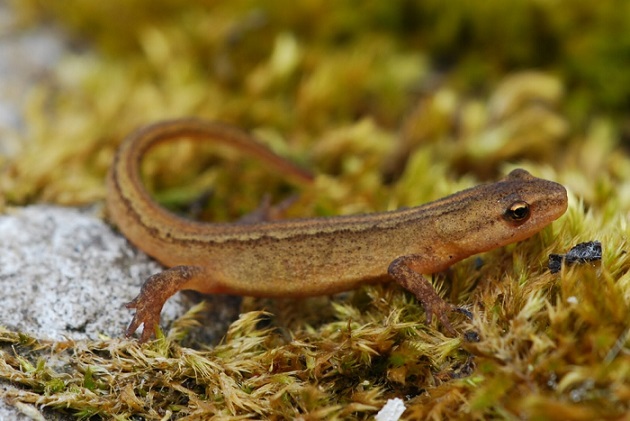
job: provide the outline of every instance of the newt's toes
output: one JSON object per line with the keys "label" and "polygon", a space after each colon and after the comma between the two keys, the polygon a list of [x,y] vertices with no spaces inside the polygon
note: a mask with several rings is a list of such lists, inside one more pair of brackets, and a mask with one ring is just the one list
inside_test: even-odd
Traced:
{"label": "newt's toes", "polygon": [[129,325],[125,333],[126,337],[131,337],[142,324],[143,328],[139,341],[140,343],[144,343],[154,336],[155,331],[158,324],[159,314],[157,318],[145,312],[137,311]]}
{"label": "newt's toes", "polygon": [[452,311],[457,312],[464,315],[465,316],[470,320],[473,320],[473,313],[470,311],[462,307],[454,307],[452,310]]}
{"label": "newt's toes", "polygon": [[452,325],[448,317],[448,313],[449,313],[453,310],[448,310],[450,311],[441,312],[438,314],[438,318],[441,324],[448,332],[451,336],[457,336],[457,332]]}
{"label": "newt's toes", "polygon": [[136,317],[134,316],[128,327],[125,332],[125,336],[128,338],[132,336],[141,324],[140,320]]}
{"label": "newt's toes", "polygon": [[457,331],[453,326],[449,318],[452,312],[456,312],[462,314],[472,321],[474,315],[468,310],[464,308],[455,306],[442,301],[441,305],[435,306],[438,308],[431,308],[430,310],[426,310],[427,314],[427,323],[430,324],[432,319],[432,315],[434,314],[437,316],[438,320],[443,327],[450,335],[454,336],[458,335]]}
{"label": "newt's toes", "polygon": [[143,324],[143,329],[139,341],[142,343],[148,341],[154,334],[159,322],[161,307],[157,309],[157,311],[138,297],[125,305],[126,308],[137,310],[125,333],[126,338],[131,337],[138,329]]}

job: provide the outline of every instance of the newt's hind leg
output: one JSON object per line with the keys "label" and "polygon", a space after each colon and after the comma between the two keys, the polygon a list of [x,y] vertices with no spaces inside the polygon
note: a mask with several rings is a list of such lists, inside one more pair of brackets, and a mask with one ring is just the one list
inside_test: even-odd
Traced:
{"label": "newt's hind leg", "polygon": [[130,336],[143,324],[143,330],[139,342],[145,342],[153,336],[159,323],[161,310],[166,301],[179,290],[195,290],[206,293],[219,292],[221,288],[212,288],[211,275],[208,268],[200,266],[177,266],[151,276],[144,283],[138,296],[125,306],[130,309],[136,309],[136,312],[126,331],[126,337]]}

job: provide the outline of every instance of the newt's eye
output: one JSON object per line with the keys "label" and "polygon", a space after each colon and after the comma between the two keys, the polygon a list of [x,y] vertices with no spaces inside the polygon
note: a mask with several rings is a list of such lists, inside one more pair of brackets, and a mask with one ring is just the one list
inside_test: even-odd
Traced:
{"label": "newt's eye", "polygon": [[516,201],[506,209],[505,216],[508,220],[516,222],[524,222],[530,215],[530,208],[528,203],[523,201]]}

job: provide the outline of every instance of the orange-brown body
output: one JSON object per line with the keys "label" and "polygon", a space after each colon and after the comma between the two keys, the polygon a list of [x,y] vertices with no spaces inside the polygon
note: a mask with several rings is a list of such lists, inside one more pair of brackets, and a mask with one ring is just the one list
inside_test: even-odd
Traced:
{"label": "orange-brown body", "polygon": [[562,215],[567,207],[566,190],[560,184],[534,177],[524,170],[515,170],[502,180],[472,188],[415,208],[365,215],[264,222],[252,224],[200,223],[177,217],[159,206],[151,199],[141,183],[139,172],[141,160],[146,151],[158,143],[184,138],[225,143],[260,157],[281,171],[306,181],[310,180],[310,175],[266,149],[244,132],[225,125],[190,119],[165,122],[151,126],[132,135],[121,145],[108,177],[108,211],[115,223],[130,241],[171,269],[149,278],[138,296],[129,306],[138,310],[128,330],[129,335],[144,323],[143,341],[152,335],[164,302],[178,290],[191,289],[206,293],[227,293],[257,296],[293,297],[329,294],[355,288],[362,284],[393,279],[414,293],[424,306],[429,320],[434,312],[448,329],[452,330],[446,314],[454,308],[440,299],[423,275],[441,271],[463,258],[528,238]]}

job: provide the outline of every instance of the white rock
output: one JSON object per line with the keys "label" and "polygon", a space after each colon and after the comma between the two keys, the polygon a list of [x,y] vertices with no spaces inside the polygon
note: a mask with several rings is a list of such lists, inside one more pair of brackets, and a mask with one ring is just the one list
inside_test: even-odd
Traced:
{"label": "white rock", "polygon": [[[0,215],[0,325],[29,334],[40,339],[98,339],[100,334],[112,337],[121,337],[134,312],[123,305],[134,298],[145,278],[161,269],[158,264],[136,249],[91,211],[49,206],[33,206],[12,210],[8,215]],[[0,400],[0,421],[35,419],[39,409],[28,405],[15,407]],[[175,318],[184,313],[190,305],[179,293],[166,302],[162,315],[162,326],[166,326]],[[43,412],[46,419],[69,419],[49,410]],[[3,381],[0,385],[0,395],[13,386]]]}
{"label": "white rock", "polygon": [[[115,337],[121,336],[134,313],[123,306],[137,295],[144,280],[152,274],[162,270],[159,265],[134,248],[96,215],[74,209],[49,206],[34,206],[18,209],[0,217],[0,287],[3,292],[0,296],[0,306],[3,310],[0,325],[41,338],[57,340],[72,339],[98,339],[100,335]],[[162,313],[163,326],[181,314],[187,309],[177,295],[167,302]]]}
{"label": "white rock", "polygon": [[398,421],[404,412],[406,408],[402,399],[398,398],[390,399],[387,402],[375,417],[375,421]]}

